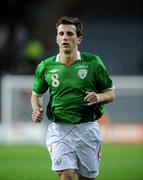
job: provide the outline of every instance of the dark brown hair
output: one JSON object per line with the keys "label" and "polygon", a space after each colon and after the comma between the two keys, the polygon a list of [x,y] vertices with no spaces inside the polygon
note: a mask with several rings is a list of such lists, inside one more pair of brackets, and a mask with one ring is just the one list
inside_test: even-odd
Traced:
{"label": "dark brown hair", "polygon": [[83,35],[83,26],[81,22],[80,22],[78,18],[69,17],[65,16],[62,17],[58,20],[56,24],[56,28],[61,24],[65,24],[70,25],[71,24],[76,26],[76,30],[77,36],[78,37]]}

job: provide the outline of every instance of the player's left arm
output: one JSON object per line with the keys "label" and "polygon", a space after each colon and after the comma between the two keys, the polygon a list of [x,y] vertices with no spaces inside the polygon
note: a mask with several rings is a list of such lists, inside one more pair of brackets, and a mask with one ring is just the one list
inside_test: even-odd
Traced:
{"label": "player's left arm", "polygon": [[96,88],[96,92],[91,92],[87,91],[86,94],[85,99],[88,103],[88,105],[94,105],[100,103],[105,104],[114,101],[115,97],[114,85],[113,84],[112,80],[109,75],[107,70],[100,58],[96,56],[96,58],[93,65],[95,68],[95,75],[96,79],[95,84]]}
{"label": "player's left arm", "polygon": [[86,95],[84,99],[85,100],[89,103],[86,105],[94,105],[100,103],[106,104],[107,103],[114,101],[115,97],[115,94],[114,89],[109,89],[101,93],[98,93],[86,91]]}

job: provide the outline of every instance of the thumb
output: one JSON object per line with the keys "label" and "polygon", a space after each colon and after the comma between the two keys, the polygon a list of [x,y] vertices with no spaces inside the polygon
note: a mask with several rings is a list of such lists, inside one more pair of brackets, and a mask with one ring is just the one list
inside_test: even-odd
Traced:
{"label": "thumb", "polygon": [[86,90],[86,94],[89,94],[91,92],[87,91]]}
{"label": "thumb", "polygon": [[43,112],[43,108],[40,108],[40,112]]}

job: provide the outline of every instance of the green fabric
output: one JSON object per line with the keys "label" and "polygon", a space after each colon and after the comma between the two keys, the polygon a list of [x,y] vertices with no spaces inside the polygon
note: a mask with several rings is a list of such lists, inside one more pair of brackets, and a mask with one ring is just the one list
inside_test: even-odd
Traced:
{"label": "green fabric", "polygon": [[80,52],[81,60],[77,60],[74,64],[68,66],[60,63],[60,61],[56,61],[56,56],[51,57],[41,62],[37,67],[35,72],[35,76],[33,86],[33,91],[38,94],[44,94],[49,88],[50,96],[50,101],[47,107],[47,116],[49,120],[57,122],[72,123],[79,123],[97,120],[101,117],[104,112],[104,104],[99,104],[95,106],[88,106],[86,101],[83,100],[86,95],[86,91],[93,91],[99,93],[109,88],[112,88],[113,85],[108,73],[100,58],[98,56],[88,53],[84,52]]}

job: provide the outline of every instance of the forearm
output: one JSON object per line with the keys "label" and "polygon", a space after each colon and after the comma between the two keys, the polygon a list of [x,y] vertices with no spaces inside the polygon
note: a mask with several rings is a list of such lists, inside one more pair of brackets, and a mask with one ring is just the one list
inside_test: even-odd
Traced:
{"label": "forearm", "polygon": [[38,109],[42,107],[42,98],[43,97],[39,96],[32,94],[31,97],[31,105],[33,110]]}
{"label": "forearm", "polygon": [[32,111],[33,109],[32,114],[32,120],[37,123],[40,123],[43,117],[43,113],[42,102],[42,97],[32,94],[31,99],[31,101]]}
{"label": "forearm", "polygon": [[115,93],[114,90],[108,90],[102,93],[97,94],[99,95],[99,103],[104,103],[104,104],[114,101],[115,97]]}
{"label": "forearm", "polygon": [[111,102],[115,99],[115,94],[114,90],[108,90],[102,93],[89,92],[88,90],[86,93],[86,97],[83,99],[85,100],[89,103],[86,105],[94,105],[100,103],[101,103],[105,104]]}

